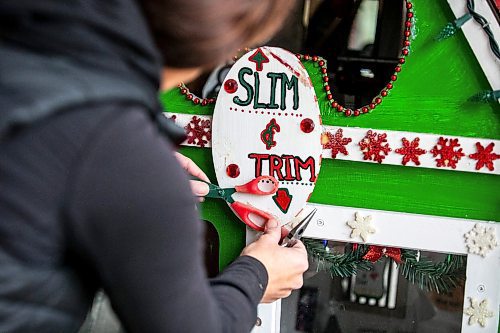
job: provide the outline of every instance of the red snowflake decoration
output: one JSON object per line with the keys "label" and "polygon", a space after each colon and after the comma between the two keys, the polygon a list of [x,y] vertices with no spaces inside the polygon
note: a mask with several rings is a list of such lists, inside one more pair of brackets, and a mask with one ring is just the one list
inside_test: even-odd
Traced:
{"label": "red snowflake decoration", "polygon": [[359,143],[360,148],[364,155],[364,160],[371,160],[382,164],[382,161],[386,156],[392,150],[386,142],[387,133],[378,134],[369,130],[366,135]]}
{"label": "red snowflake decoration", "polygon": [[195,144],[201,147],[205,147],[206,143],[207,145],[211,139],[211,123],[210,119],[204,120],[195,116],[193,116],[191,120],[184,128],[186,132],[187,136],[187,144]]}
{"label": "red snowflake decoration", "polygon": [[494,169],[493,161],[500,158],[500,155],[493,153],[494,143],[490,143],[485,149],[479,142],[476,142],[476,146],[477,152],[469,155],[470,158],[478,161],[476,164],[475,169],[478,170],[485,166],[491,171],[495,170]]}
{"label": "red snowflake decoration", "polygon": [[332,158],[335,159],[338,153],[341,153],[348,156],[348,152],[345,146],[353,140],[350,138],[343,138],[343,129],[338,129],[334,135],[330,132],[326,132],[322,135],[322,139],[323,149],[331,149]]}
{"label": "red snowflake decoration", "polygon": [[[430,152],[432,153],[434,157],[440,155],[441,157],[436,159],[436,167],[450,167],[454,169],[456,168],[456,164],[464,155],[461,148],[456,150],[454,149],[460,147],[460,144],[458,143],[458,139],[450,139],[449,144],[447,144],[448,140],[440,137],[437,144],[433,148]],[[439,145],[442,148],[438,148]]]}
{"label": "red snowflake decoration", "polygon": [[405,166],[409,161],[413,161],[417,166],[420,165],[419,156],[426,153],[426,150],[419,148],[419,143],[420,139],[417,137],[410,143],[406,138],[402,138],[403,147],[396,149],[395,152],[399,154],[404,155],[401,163]]}

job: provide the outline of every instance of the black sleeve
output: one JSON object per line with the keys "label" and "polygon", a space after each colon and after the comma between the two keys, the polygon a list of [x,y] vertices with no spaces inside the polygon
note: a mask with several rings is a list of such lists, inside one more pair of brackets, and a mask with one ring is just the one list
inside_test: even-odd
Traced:
{"label": "black sleeve", "polygon": [[256,321],[256,307],[262,296],[267,283],[267,273],[264,266],[256,259],[249,257],[240,257],[218,277],[212,280],[207,279],[203,263],[202,244],[202,227],[195,209],[195,201],[190,192],[186,174],[179,166],[166,139],[160,134],[144,112],[130,110],[121,112],[101,126],[103,130],[87,144],[69,190],[68,208],[73,247],[93,266],[111,300],[113,306],[128,332],[249,332]]}

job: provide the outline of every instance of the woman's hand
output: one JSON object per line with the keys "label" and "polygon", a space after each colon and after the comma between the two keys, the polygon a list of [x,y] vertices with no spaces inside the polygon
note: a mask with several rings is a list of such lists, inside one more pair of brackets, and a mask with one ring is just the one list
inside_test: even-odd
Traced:
{"label": "woman's hand", "polygon": [[269,276],[268,283],[266,290],[261,301],[263,303],[269,303],[281,298],[287,297],[291,294],[292,290],[301,288],[303,284],[303,274],[308,268],[308,263],[307,252],[302,242],[298,241],[293,247],[282,247],[278,244],[282,235],[282,229],[279,225],[278,221],[272,219],[267,222],[264,232],[257,241],[248,245],[241,254],[251,256],[259,260],[266,268]]}
{"label": "woman's hand", "polygon": [[[209,178],[206,175],[191,159],[175,151],[175,156],[179,162],[182,168],[190,175],[198,178],[207,182],[210,182]],[[207,184],[199,181],[194,180],[190,180],[191,189],[194,195],[199,198],[200,201],[203,201],[205,199],[203,197],[209,193],[209,188]]]}

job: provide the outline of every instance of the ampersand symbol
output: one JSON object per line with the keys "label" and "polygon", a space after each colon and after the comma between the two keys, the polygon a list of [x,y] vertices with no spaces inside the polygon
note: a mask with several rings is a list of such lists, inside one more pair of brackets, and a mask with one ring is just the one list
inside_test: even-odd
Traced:
{"label": "ampersand symbol", "polygon": [[280,132],[280,126],[277,124],[275,119],[273,118],[266,126],[266,127],[261,133],[261,138],[262,142],[266,145],[266,149],[269,150],[273,147],[278,143],[274,140],[274,135],[276,132]]}

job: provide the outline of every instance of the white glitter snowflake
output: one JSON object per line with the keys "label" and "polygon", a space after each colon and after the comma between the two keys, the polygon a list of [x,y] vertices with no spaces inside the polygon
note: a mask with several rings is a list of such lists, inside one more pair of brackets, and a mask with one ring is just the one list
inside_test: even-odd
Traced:
{"label": "white glitter snowflake", "polygon": [[488,304],[487,299],[482,300],[479,304],[475,299],[469,297],[471,306],[464,310],[465,314],[470,316],[469,319],[468,324],[471,325],[478,323],[485,328],[487,319],[493,317],[493,312],[488,309]]}
{"label": "white glitter snowflake", "polygon": [[490,250],[494,249],[497,245],[495,230],[493,227],[487,227],[477,224],[469,232],[464,235],[467,248],[469,253],[478,254],[484,257]]}
{"label": "white glitter snowflake", "polygon": [[370,224],[372,217],[370,216],[363,217],[357,212],[355,212],[355,220],[353,221],[347,221],[346,224],[353,229],[351,233],[350,237],[353,238],[360,236],[363,240],[365,242],[366,242],[370,233],[375,233],[375,230]]}

